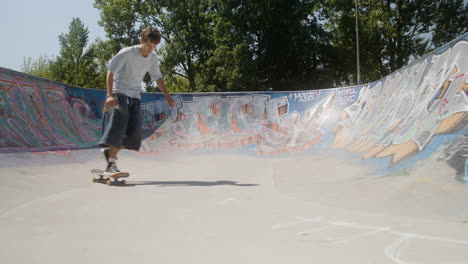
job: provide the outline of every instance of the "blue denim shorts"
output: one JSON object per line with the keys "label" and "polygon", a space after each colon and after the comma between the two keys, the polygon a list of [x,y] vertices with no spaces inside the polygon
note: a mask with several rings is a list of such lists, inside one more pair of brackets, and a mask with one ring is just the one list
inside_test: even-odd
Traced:
{"label": "blue denim shorts", "polygon": [[118,102],[118,106],[112,107],[105,105],[102,126],[102,136],[98,144],[103,147],[113,146],[120,149],[123,145],[127,149],[135,150],[137,151],[140,149],[142,138],[141,132],[142,118],[140,103],[139,99],[129,97],[123,94],[114,94],[114,96]]}

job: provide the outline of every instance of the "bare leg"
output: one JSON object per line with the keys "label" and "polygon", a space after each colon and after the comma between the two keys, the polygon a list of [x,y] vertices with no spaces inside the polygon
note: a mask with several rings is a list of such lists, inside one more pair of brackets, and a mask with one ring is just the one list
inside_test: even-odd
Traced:
{"label": "bare leg", "polygon": [[108,162],[107,166],[105,170],[106,173],[111,173],[115,175],[117,175],[114,173],[119,173],[120,171],[117,167],[116,163],[117,157],[118,152],[122,149],[126,147],[124,146],[119,147],[121,148],[117,148],[113,146],[109,146],[109,147],[107,155],[105,152],[106,158],[108,153]]}
{"label": "bare leg", "polygon": [[109,158],[116,159],[117,159],[117,155],[120,150],[126,147],[124,146],[119,147],[121,148],[117,148],[113,146],[110,146],[109,151]]}

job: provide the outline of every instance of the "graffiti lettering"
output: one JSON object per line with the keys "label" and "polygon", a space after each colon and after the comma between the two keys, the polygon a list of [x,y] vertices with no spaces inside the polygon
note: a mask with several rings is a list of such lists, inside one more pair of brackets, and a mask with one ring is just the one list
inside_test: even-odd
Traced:
{"label": "graffiti lettering", "polygon": [[350,103],[355,101],[355,98],[357,94],[357,92],[355,88],[348,88],[341,90],[337,91],[337,95],[336,102],[338,105],[346,105]]}
{"label": "graffiti lettering", "polygon": [[310,92],[293,93],[289,95],[290,99],[294,100],[296,102],[309,102],[315,100],[320,97],[320,91],[308,91]]}

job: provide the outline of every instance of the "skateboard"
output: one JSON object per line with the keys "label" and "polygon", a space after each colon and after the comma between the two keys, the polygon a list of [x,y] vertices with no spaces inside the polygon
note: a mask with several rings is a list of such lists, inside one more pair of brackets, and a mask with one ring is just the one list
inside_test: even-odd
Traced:
{"label": "skateboard", "polygon": [[125,178],[129,176],[129,173],[125,172],[113,173],[115,174],[110,173],[106,173],[105,171],[98,169],[95,169],[91,170],[91,173],[99,177],[100,178],[94,178],[91,180],[95,183],[105,183],[110,186],[113,185],[125,185],[127,181],[123,180],[118,180],[121,178]]}

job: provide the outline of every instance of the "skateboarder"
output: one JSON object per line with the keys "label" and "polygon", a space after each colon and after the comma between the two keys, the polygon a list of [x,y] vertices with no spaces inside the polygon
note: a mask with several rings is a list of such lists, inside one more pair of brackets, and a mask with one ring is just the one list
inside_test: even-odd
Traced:
{"label": "skateboarder", "polygon": [[118,152],[124,148],[138,151],[141,144],[141,126],[142,121],[140,107],[140,103],[141,83],[147,71],[165,96],[170,108],[174,108],[174,101],[171,97],[166,87],[160,71],[159,59],[154,52],[161,39],[161,34],[158,29],[151,27],[147,27],[140,33],[140,44],[124,48],[115,55],[109,63],[106,79],[107,93],[104,110],[102,136],[99,142],[100,146],[105,147],[104,154],[107,164],[105,172],[112,174],[120,172],[116,164],[117,156]]}

